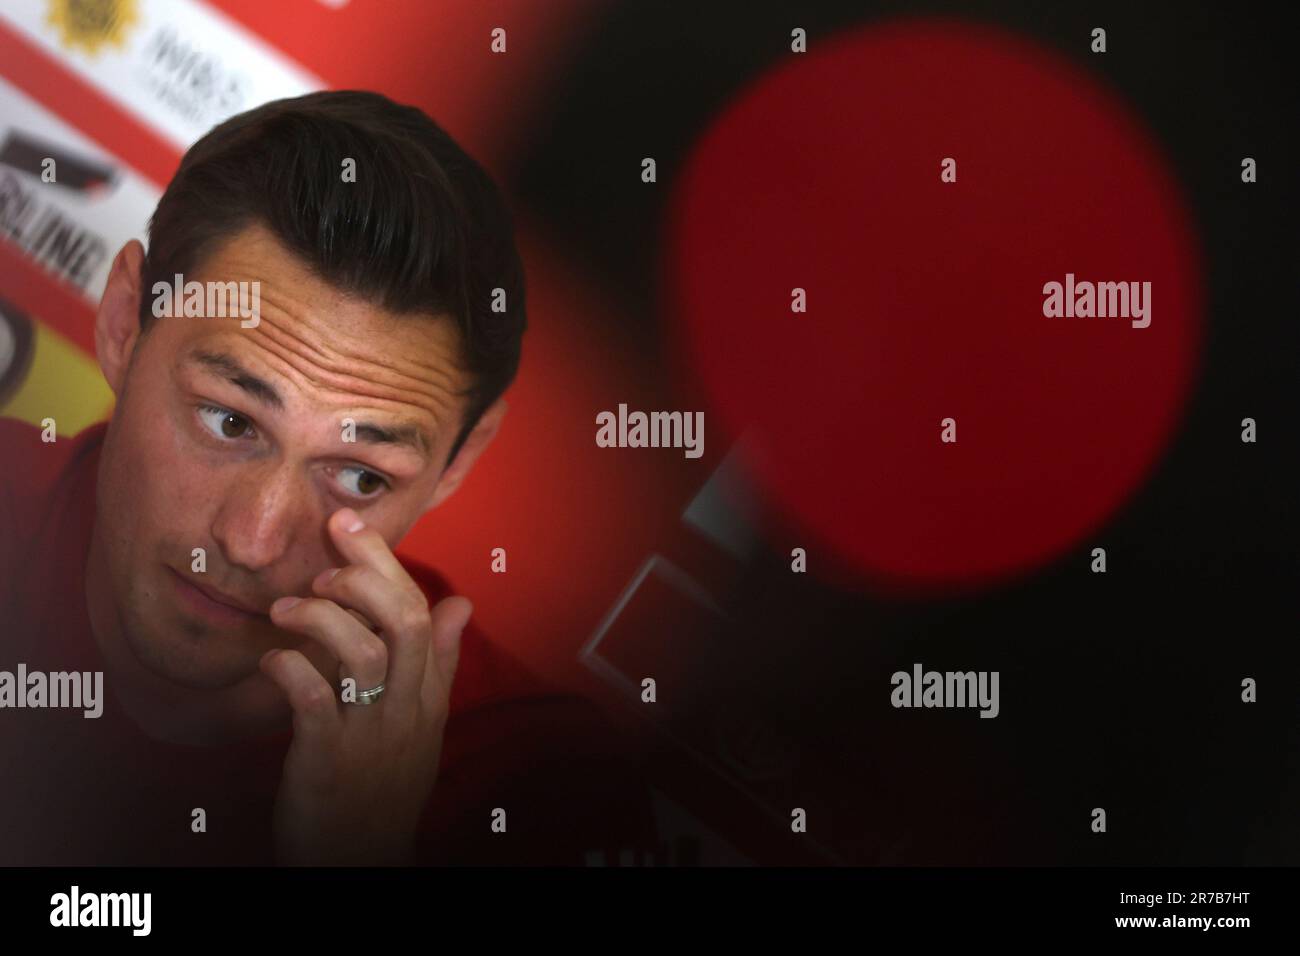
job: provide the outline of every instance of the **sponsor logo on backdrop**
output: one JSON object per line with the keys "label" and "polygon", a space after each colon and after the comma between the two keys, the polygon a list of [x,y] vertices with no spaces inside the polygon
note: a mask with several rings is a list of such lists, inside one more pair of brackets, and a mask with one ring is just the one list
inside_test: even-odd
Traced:
{"label": "sponsor logo on backdrop", "polygon": [[[8,241],[37,260],[47,270],[74,286],[92,306],[99,302],[113,255],[128,239],[142,237],[160,191],[46,109],[0,77],[0,241]],[[0,296],[12,291],[8,276],[0,273]]]}
{"label": "sponsor logo on backdrop", "polygon": [[136,0],[49,0],[47,22],[58,34],[60,43],[65,49],[82,51],[93,58],[97,56],[105,45],[120,49],[124,46],[129,30],[140,19]]}
{"label": "sponsor logo on backdrop", "polygon": [[160,103],[192,124],[212,125],[247,108],[248,78],[234,70],[220,57],[205,51],[170,25],[164,25],[151,34],[144,48],[138,73]]}
{"label": "sponsor logo on backdrop", "polygon": [[30,367],[33,351],[34,332],[30,318],[16,307],[0,298],[0,404],[6,403],[22,384]]}
{"label": "sponsor logo on backdrop", "polygon": [[56,206],[43,200],[49,193],[40,193],[35,186],[27,187],[17,175],[0,167],[0,233],[41,264],[46,269],[85,293],[110,252],[104,237],[80,225]]}
{"label": "sponsor logo on backdrop", "polygon": [[[257,104],[325,88],[324,82],[267,41],[211,4],[190,0],[8,0],[0,4],[0,25],[13,30],[49,54],[61,69],[88,83],[144,125],[161,134],[179,150],[184,150],[214,125]],[[73,118],[88,105],[67,102],[46,104]],[[113,141],[102,144],[113,150]]]}
{"label": "sponsor logo on backdrop", "polygon": [[0,141],[0,166],[4,166],[50,183],[62,189],[84,194],[92,194],[111,186],[115,176],[114,167],[89,156],[81,155],[19,129],[10,129]]}

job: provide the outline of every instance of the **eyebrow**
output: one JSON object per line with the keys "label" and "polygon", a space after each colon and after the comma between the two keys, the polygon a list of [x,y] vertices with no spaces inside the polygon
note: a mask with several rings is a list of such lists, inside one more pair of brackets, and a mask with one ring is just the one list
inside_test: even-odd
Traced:
{"label": "eyebrow", "polygon": [[216,353],[199,350],[192,353],[191,359],[215,371],[232,383],[239,387],[261,403],[281,411],[284,407],[282,399],[272,385],[248,371],[231,356],[225,353]]}
{"label": "eyebrow", "polygon": [[[191,354],[190,358],[216,372],[263,404],[283,411],[284,405],[280,395],[272,385],[247,370],[233,357],[226,353],[197,350]],[[368,421],[356,422],[354,430],[357,440],[369,444],[379,444],[410,448],[426,460],[430,457],[431,444],[424,430],[415,424],[382,425]]]}
{"label": "eyebrow", "polygon": [[429,445],[423,429],[411,424],[388,426],[382,426],[369,422],[358,422],[355,427],[355,435],[359,441],[374,444],[387,444],[411,448],[423,458],[429,458]]}

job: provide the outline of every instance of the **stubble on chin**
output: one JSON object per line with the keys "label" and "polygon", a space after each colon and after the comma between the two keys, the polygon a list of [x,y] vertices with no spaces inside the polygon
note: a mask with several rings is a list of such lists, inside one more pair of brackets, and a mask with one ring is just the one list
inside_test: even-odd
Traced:
{"label": "stubble on chin", "polygon": [[219,690],[235,686],[258,672],[259,651],[246,639],[220,633],[210,626],[188,619],[181,614],[170,615],[160,602],[143,593],[131,596],[140,598],[140,603],[132,602],[136,610],[126,616],[124,637],[132,654],[142,667],[158,677],[178,685],[197,690]]}

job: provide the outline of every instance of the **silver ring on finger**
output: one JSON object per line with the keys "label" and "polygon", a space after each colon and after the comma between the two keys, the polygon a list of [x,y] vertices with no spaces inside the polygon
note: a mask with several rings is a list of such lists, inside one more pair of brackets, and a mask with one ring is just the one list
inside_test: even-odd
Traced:
{"label": "silver ring on finger", "polygon": [[356,692],[356,699],[353,703],[360,705],[370,705],[378,701],[385,691],[385,683],[381,683],[372,688],[365,690],[360,690]]}

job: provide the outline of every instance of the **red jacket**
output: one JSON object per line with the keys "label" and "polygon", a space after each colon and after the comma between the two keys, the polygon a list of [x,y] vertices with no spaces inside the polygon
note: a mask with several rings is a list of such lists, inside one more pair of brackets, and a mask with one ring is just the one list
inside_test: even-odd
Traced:
{"label": "red jacket", "polygon": [[[290,732],[210,748],[162,742],[146,736],[119,706],[105,674],[102,717],[87,720],[80,709],[0,709],[0,865],[270,864],[271,812]],[[471,622],[464,633],[438,779],[423,821],[418,857],[422,863],[579,864],[611,858],[622,849],[650,850],[655,838],[649,791],[594,707],[581,698],[554,692],[494,645]],[[0,418],[0,671],[104,671],[90,627],[84,597],[85,560],[94,519],[98,455],[106,425],[93,426],[74,438],[42,444],[39,428]],[[440,574],[404,557],[402,562],[432,603],[452,592]],[[496,806],[507,809],[507,833],[492,833],[491,813]],[[206,833],[191,831],[195,808],[206,811]]]}

